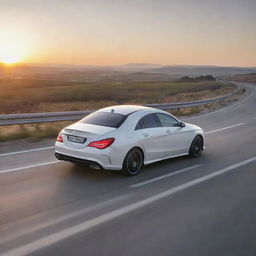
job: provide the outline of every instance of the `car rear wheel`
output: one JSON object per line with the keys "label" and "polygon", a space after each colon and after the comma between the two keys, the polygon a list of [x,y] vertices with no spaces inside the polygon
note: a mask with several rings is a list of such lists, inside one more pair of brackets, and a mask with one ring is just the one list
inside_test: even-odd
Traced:
{"label": "car rear wheel", "polygon": [[123,166],[122,173],[127,176],[132,176],[137,175],[140,171],[143,165],[143,155],[142,151],[138,148],[132,148],[127,154],[124,161]]}
{"label": "car rear wheel", "polygon": [[203,148],[203,138],[202,140],[201,136],[196,136],[192,142],[189,150],[189,156],[195,158],[199,156],[200,156],[201,152]]}

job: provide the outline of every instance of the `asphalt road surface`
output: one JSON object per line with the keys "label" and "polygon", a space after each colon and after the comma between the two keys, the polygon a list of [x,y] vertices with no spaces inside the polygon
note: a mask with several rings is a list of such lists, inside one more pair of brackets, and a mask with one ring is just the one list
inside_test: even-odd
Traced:
{"label": "asphalt road surface", "polygon": [[42,148],[32,149],[17,145],[17,152],[0,153],[0,255],[98,255],[129,255],[228,256],[256,256],[256,85],[244,83],[248,92],[244,99],[220,110],[188,119],[186,121],[199,125],[206,131],[207,148],[200,158],[194,159],[183,157],[168,160],[147,166],[138,176],[125,178],[118,171],[100,171],[56,161],[52,145],[47,145]]}

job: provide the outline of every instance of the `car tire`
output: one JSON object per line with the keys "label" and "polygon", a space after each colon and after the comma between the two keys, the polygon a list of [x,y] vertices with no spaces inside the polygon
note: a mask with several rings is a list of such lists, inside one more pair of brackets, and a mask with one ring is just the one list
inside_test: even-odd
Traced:
{"label": "car tire", "polygon": [[196,136],[192,142],[189,150],[189,156],[193,158],[195,158],[199,157],[203,148],[203,140],[201,136]]}
{"label": "car tire", "polygon": [[138,174],[143,166],[143,157],[144,159],[143,152],[138,148],[132,148],[127,154],[124,160],[122,171],[122,173],[126,176],[134,176]]}

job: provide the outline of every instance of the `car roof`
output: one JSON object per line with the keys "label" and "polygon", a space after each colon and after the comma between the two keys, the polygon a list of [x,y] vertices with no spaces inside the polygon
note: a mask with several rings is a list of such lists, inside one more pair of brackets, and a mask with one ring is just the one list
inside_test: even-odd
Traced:
{"label": "car roof", "polygon": [[155,110],[152,108],[143,106],[135,105],[115,105],[117,106],[112,106],[100,109],[98,112],[111,112],[124,115],[128,115],[135,112],[142,110]]}

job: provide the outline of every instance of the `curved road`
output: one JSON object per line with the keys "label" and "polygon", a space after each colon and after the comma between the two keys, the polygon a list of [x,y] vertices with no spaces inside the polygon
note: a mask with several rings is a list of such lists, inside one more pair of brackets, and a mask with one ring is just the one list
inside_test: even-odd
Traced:
{"label": "curved road", "polygon": [[199,159],[182,157],[161,162],[145,167],[142,173],[136,177],[126,178],[116,172],[92,170],[74,166],[68,163],[56,162],[52,147],[18,152],[0,154],[0,255],[115,255],[177,255],[181,256],[238,255],[245,256],[256,255],[256,141],[256,85],[245,83],[237,83],[247,87],[248,95],[241,101],[217,111],[187,119],[186,121],[200,125],[206,132],[207,148]]}

